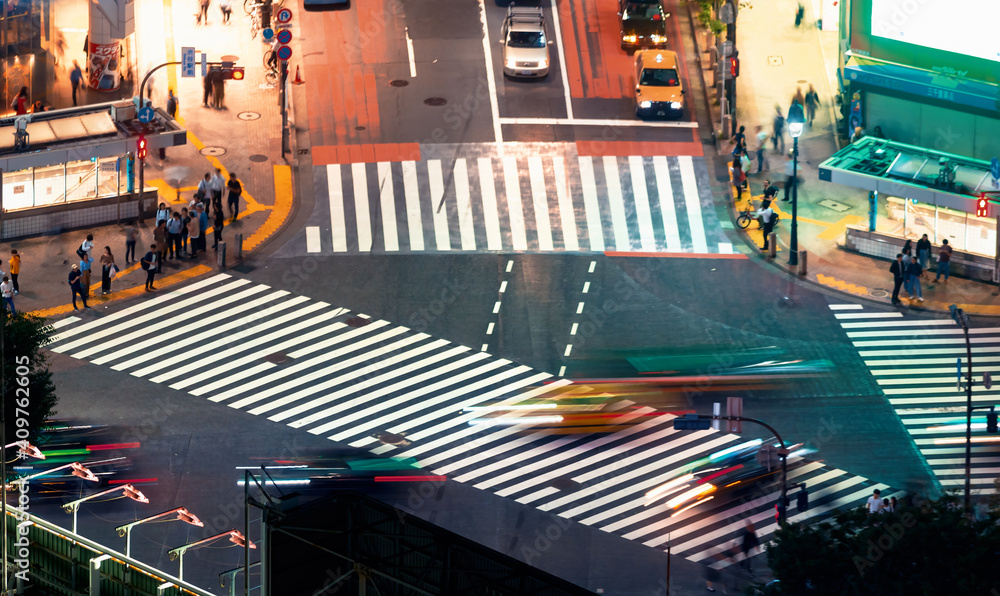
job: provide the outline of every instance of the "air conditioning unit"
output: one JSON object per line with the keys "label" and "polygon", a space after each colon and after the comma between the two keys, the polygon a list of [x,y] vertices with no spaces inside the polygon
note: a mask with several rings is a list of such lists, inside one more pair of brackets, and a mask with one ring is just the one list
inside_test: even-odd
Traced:
{"label": "air conditioning unit", "polygon": [[131,101],[120,101],[112,104],[111,109],[111,116],[114,121],[119,122],[126,122],[136,119],[136,105]]}

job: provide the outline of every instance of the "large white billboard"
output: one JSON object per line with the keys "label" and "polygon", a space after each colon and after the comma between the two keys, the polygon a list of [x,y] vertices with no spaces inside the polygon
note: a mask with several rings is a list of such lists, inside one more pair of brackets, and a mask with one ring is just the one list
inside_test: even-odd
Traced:
{"label": "large white billboard", "polygon": [[944,51],[1000,62],[1000,36],[995,31],[1000,25],[1000,0],[872,0],[871,23],[871,34],[878,37]]}

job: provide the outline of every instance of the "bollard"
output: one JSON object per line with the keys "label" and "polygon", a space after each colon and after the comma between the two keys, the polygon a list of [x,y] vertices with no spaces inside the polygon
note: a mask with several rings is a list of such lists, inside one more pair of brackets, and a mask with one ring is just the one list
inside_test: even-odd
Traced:
{"label": "bollard", "polygon": [[807,265],[808,255],[807,251],[799,251],[799,269],[798,274],[804,276],[807,274]]}
{"label": "bollard", "polygon": [[776,257],[776,249],[777,245],[776,238],[776,233],[773,232],[769,234],[768,243],[768,257],[772,259]]}
{"label": "bollard", "polygon": [[236,253],[235,257],[237,262],[242,262],[243,258],[243,234],[241,233],[236,235]]}
{"label": "bollard", "polygon": [[226,243],[223,241],[218,242],[217,255],[217,265],[220,270],[224,270],[226,267]]}

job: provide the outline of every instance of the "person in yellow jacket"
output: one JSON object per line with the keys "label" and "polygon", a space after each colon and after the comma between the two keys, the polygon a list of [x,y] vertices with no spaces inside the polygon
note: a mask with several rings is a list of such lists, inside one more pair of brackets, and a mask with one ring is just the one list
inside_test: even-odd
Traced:
{"label": "person in yellow jacket", "polygon": [[11,256],[9,260],[9,270],[15,296],[19,294],[18,276],[20,268],[20,264],[21,258],[16,249],[11,249]]}

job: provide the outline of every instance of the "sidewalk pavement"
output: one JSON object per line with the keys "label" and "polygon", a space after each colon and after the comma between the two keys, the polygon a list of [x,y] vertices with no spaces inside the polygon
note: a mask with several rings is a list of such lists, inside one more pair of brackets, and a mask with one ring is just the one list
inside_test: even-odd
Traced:
{"label": "sidewalk pavement", "polygon": [[[158,190],[159,200],[177,211],[189,204],[203,175],[220,168],[226,180],[235,172],[243,187],[239,217],[235,223],[227,217],[222,237],[227,246],[227,267],[237,264],[236,235],[243,234],[242,252],[250,252],[276,233],[290,217],[292,208],[291,166],[281,157],[278,90],[264,84],[263,43],[249,37],[249,18],[240,6],[234,7],[231,25],[223,25],[220,18],[212,18],[209,26],[193,27],[190,7],[182,3],[166,4],[174,10],[166,13],[160,0],[141,0],[146,9],[165,14],[165,23],[148,21],[136,25],[148,32],[146,49],[152,56],[144,59],[150,66],[179,59],[180,47],[190,45],[208,53],[211,61],[228,54],[239,55],[246,68],[246,80],[226,83],[225,109],[202,107],[202,78],[178,79],[179,67],[166,67],[153,74],[153,105],[165,108],[167,87],[174,89],[179,99],[177,121],[188,130],[187,145],[168,149],[164,163],[154,148],[146,160],[145,184]],[[8,261],[12,247],[22,256],[19,278],[20,293],[14,299],[18,312],[28,311],[47,317],[73,311],[67,279],[72,264],[80,262],[75,252],[88,234],[94,234],[93,265],[89,303],[95,310],[108,302],[144,294],[145,272],[136,263],[125,265],[125,222],[12,241],[0,244],[0,260],[4,272],[9,274]],[[212,229],[208,230],[208,253],[193,259],[166,260],[154,284],[160,290],[217,268]],[[121,272],[112,282],[112,294],[101,296],[101,267],[98,258],[109,245]],[[139,226],[140,238],[135,249],[139,259],[151,245],[154,222],[149,218]],[[68,76],[57,76],[50,96],[71,105]],[[92,92],[83,96],[88,103],[103,103],[118,98]],[[68,52],[64,64],[71,63],[76,54]]]}
{"label": "sidewalk pavement", "polygon": [[[868,222],[868,192],[818,180],[818,165],[840,148],[836,134],[836,73],[839,33],[816,29],[818,3],[806,2],[806,15],[800,28],[793,25],[797,0],[780,0],[739,10],[737,25],[737,48],[740,53],[741,73],[737,80],[737,124],[745,127],[755,173],[758,166],[754,150],[756,125],[770,133],[777,105],[785,116],[797,86],[805,93],[811,83],[819,93],[821,104],[813,124],[807,125],[799,140],[798,237],[799,251],[807,251],[807,280],[851,296],[890,306],[893,281],[889,261],[865,256],[842,248],[846,226]],[[1000,291],[991,284],[953,276],[945,283],[935,283],[933,264],[922,279],[924,302],[903,300],[902,310],[948,312],[949,304],[956,304],[971,314],[1000,316]],[[778,255],[772,262],[791,273],[792,268],[787,265],[792,203],[782,201],[787,155],[767,144],[765,172],[749,176],[749,185],[758,206],[766,178],[779,188],[779,200],[771,204],[781,220],[774,230],[778,239]],[[727,138],[718,143],[718,167],[727,172],[733,145]],[[755,222],[742,237],[762,254],[762,236]],[[735,190],[728,184],[733,196],[732,222],[745,203],[735,202]],[[785,126],[785,146],[788,151],[793,145]],[[711,83],[712,70],[704,69],[705,80]],[[884,207],[880,206],[879,221],[885,221]],[[708,67],[707,54],[701,54],[702,65]],[[718,122],[717,111],[712,120]]]}

